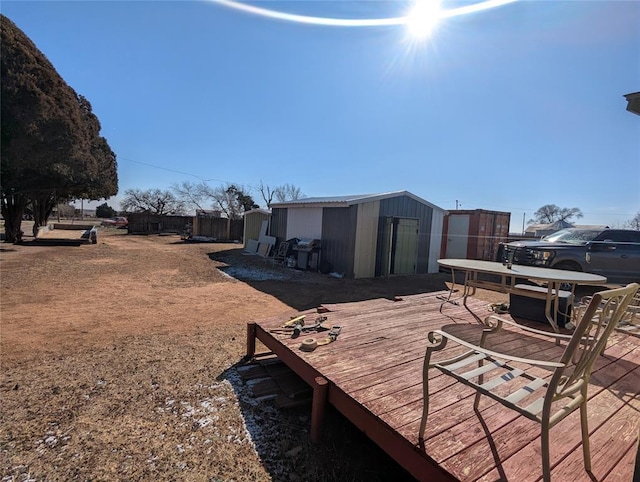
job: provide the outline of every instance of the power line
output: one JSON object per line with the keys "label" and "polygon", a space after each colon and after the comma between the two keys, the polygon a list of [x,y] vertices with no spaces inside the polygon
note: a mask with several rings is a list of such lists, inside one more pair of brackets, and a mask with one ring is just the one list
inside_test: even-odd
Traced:
{"label": "power line", "polygon": [[[157,169],[193,177],[203,182],[218,182],[224,184],[242,185],[252,189],[259,190],[261,187],[248,184],[212,178],[204,178],[201,176],[187,172],[164,167],[146,162],[134,160],[129,158],[122,157],[118,157],[118,160],[122,160],[138,164]],[[503,210],[511,212],[516,211],[530,212],[533,213],[540,208],[522,207],[511,207],[507,208],[502,206],[494,206],[483,204],[479,204],[483,206],[481,209],[490,209]],[[585,211],[580,211],[586,215],[613,216],[635,216],[635,212],[620,213]],[[477,204],[465,201],[466,206]],[[463,205],[457,200],[455,200],[457,207]],[[447,204],[452,201],[448,200],[443,204]],[[436,202],[437,204],[442,205],[443,203]]]}
{"label": "power line", "polygon": [[118,156],[118,160],[122,160],[138,164],[157,169],[184,175],[196,178],[203,182],[218,182],[224,184],[230,184],[247,186],[247,187],[258,190],[261,187],[248,184],[229,181],[212,178],[206,178],[206,179],[201,176],[195,174],[177,170],[168,168],[161,166],[141,161],[134,160],[129,158],[119,157]]}

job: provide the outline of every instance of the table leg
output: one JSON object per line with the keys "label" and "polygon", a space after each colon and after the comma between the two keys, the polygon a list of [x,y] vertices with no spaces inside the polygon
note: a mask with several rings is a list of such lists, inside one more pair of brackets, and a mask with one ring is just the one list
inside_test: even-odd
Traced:
{"label": "table leg", "polygon": [[[555,333],[559,333],[559,329],[557,321],[558,320],[559,304],[559,283],[549,281],[547,284],[547,294],[545,304],[545,315],[548,321],[551,325]],[[556,345],[560,345],[560,340],[556,339]]]}
{"label": "table leg", "polygon": [[466,273],[467,275],[465,279],[465,284],[466,288],[465,293],[465,297],[475,295],[476,291],[476,285],[478,278],[478,271],[473,271],[471,272],[467,271]]}
{"label": "table leg", "polygon": [[[452,299],[452,295],[455,291],[455,272],[454,268],[451,268],[451,279],[452,277],[451,285],[448,296],[447,295],[446,299],[442,296],[438,296],[438,300],[439,299],[443,300],[438,311],[442,312],[442,308],[446,303],[450,303],[458,305],[457,301],[460,297]],[[465,285],[462,296],[466,296],[466,274],[465,277]]]}
{"label": "table leg", "polygon": [[475,272],[465,271],[465,277],[463,295],[463,305],[468,309],[466,301],[467,301],[468,296],[472,294],[472,289],[475,294],[475,287],[473,282],[477,279],[477,275]]}

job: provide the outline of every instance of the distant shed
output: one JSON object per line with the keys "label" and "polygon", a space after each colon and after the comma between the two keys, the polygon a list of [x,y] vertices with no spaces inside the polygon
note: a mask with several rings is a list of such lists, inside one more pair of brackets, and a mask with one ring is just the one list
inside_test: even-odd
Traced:
{"label": "distant shed", "polygon": [[441,255],[444,258],[457,258],[492,261],[496,260],[499,246],[501,242],[507,242],[508,240],[511,213],[478,209],[474,210],[451,210],[444,220],[443,239]]}
{"label": "distant shed", "polygon": [[262,225],[264,221],[269,221],[271,214],[270,210],[261,209],[259,208],[247,211],[243,215],[244,221],[243,240],[245,249],[247,246],[248,240],[252,239],[255,240],[259,240],[260,232]]}
{"label": "distant shed", "polygon": [[407,191],[389,193],[328,197],[316,197],[271,204],[271,218],[269,234],[276,237],[279,243],[293,238],[321,240],[320,261],[318,266],[341,274],[348,278],[367,278],[400,274],[421,274],[438,272],[437,260],[440,253],[443,222],[446,211]]}

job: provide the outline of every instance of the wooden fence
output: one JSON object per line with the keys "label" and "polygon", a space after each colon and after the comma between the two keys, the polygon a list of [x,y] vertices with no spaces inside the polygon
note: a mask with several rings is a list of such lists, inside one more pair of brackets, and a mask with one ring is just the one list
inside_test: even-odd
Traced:
{"label": "wooden fence", "polygon": [[189,226],[194,236],[200,236],[209,238],[213,238],[217,241],[233,241],[242,239],[244,225],[243,220],[233,220],[226,218],[212,217],[170,216],[145,213],[128,213],[128,234],[148,234],[171,233],[183,234]]}
{"label": "wooden fence", "polygon": [[244,224],[243,220],[234,220],[226,218],[210,217],[193,217],[193,235],[213,238],[219,241],[228,241],[241,240],[243,236],[243,232]]}
{"label": "wooden fence", "polygon": [[182,234],[187,224],[193,222],[192,216],[169,216],[146,213],[127,213],[128,223],[128,234],[146,234],[175,233]]}

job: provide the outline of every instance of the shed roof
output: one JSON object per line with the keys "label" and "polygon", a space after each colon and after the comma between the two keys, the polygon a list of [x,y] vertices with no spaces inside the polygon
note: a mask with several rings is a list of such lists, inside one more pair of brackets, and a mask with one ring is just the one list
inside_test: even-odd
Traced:
{"label": "shed roof", "polygon": [[407,196],[421,203],[429,206],[435,209],[446,213],[447,211],[407,191],[396,191],[395,192],[352,195],[318,197],[310,197],[283,202],[270,204],[270,208],[297,208],[312,207],[316,208],[321,207],[346,207],[359,204],[403,196]]}
{"label": "shed roof", "polygon": [[636,93],[631,93],[624,96],[628,103],[627,106],[627,111],[640,115],[640,92],[634,92]]}
{"label": "shed roof", "polygon": [[271,210],[269,210],[261,208],[257,208],[253,209],[243,212],[242,215],[245,216],[248,214],[254,213],[258,213],[266,215],[270,215],[271,214]]}

